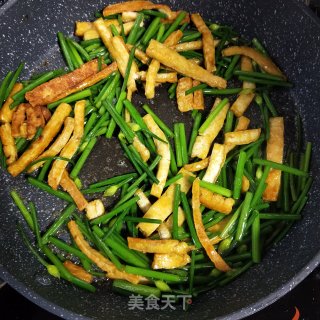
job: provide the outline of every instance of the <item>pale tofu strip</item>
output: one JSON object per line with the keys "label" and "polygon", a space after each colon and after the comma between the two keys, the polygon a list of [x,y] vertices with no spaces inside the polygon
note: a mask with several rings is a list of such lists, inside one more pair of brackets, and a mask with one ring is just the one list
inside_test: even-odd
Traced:
{"label": "pale tofu strip", "polygon": [[13,88],[5,102],[0,110],[0,123],[10,123],[12,120],[12,116],[15,109],[16,108],[10,109],[10,106],[13,101],[12,96],[16,93],[20,91],[23,87],[24,86],[20,83],[16,83]]}
{"label": "pale tofu strip", "polygon": [[67,192],[69,193],[72,198],[80,211],[84,210],[87,207],[88,203],[84,196],[78,188],[75,183],[69,176],[68,172],[64,169],[61,179],[60,183],[62,188]]}
{"label": "pale tofu strip", "polygon": [[138,15],[138,13],[133,11],[125,11],[127,12],[122,12],[122,13],[121,17],[123,22],[126,22],[135,21]]}
{"label": "pale tofu strip", "polygon": [[177,102],[179,111],[183,112],[187,112],[188,111],[193,110],[193,102],[194,98],[193,97],[193,93],[186,95],[185,92],[193,87],[193,82],[191,78],[187,77],[183,77],[179,79],[178,84],[176,90]]}
{"label": "pale tofu strip", "polygon": [[147,196],[145,194],[141,189],[138,189],[135,193],[135,195],[139,196],[139,201],[138,199],[137,204],[140,209],[143,213],[146,213],[149,209],[151,207],[151,203]]}
{"label": "pale tofu strip", "polygon": [[[74,119],[70,117],[67,117],[64,122],[64,127],[62,131],[55,141],[52,143],[50,147],[39,156],[36,160],[40,160],[41,158],[48,157],[52,157],[57,155],[67,143],[69,140],[73,132],[74,126]],[[38,162],[31,167],[28,171],[30,173],[34,171],[40,167],[46,162],[44,161],[42,162]]]}
{"label": "pale tofu strip", "polygon": [[230,144],[241,145],[248,144],[254,142],[259,138],[261,133],[261,129],[257,129],[253,129],[245,130],[235,132],[229,132],[225,134],[225,144]]}
{"label": "pale tofu strip", "polygon": [[[194,145],[192,149],[191,157],[193,158],[197,157],[201,159],[206,158],[209,152],[212,143],[215,139],[222,128],[229,108],[229,103],[227,103],[218,114],[215,118],[210,124],[208,128],[201,134],[199,134],[196,138]],[[213,110],[221,101],[218,97],[213,106]]]}
{"label": "pale tofu strip", "polygon": [[226,80],[218,76],[214,75],[207,70],[190,61],[175,51],[167,47],[163,44],[157,41],[152,39],[150,42],[146,52],[149,56],[160,61],[164,65],[168,67],[173,69],[178,72],[201,82],[207,83],[210,87],[226,88]]}
{"label": "pale tofu strip", "polygon": [[157,174],[156,176],[159,181],[158,184],[154,183],[152,185],[150,194],[158,198],[160,198],[164,188],[168,175],[170,167],[170,159],[171,159],[169,143],[164,133],[149,114],[148,114],[143,117],[143,119],[146,125],[150,131],[161,139],[167,142],[167,144],[157,139],[153,138],[156,148],[157,154],[161,156],[161,160],[159,161]]}
{"label": "pale tofu strip", "polygon": [[[274,117],[269,119],[270,134],[269,138],[267,142],[266,153],[266,158],[271,161],[279,163],[283,163],[284,143],[284,122],[283,117]],[[263,194],[263,200],[268,201],[277,201],[280,189],[281,183],[281,170],[270,169],[266,182],[267,186]]]}
{"label": "pale tofu strip", "polygon": [[[129,60],[129,53],[125,43],[122,37],[120,36],[114,36],[111,41],[114,49],[114,56],[112,56],[116,59],[118,66],[119,70],[123,77],[125,77],[127,65]],[[131,92],[135,92],[137,89],[135,80],[136,76],[136,75],[139,71],[138,67],[135,61],[133,61],[131,67],[128,79],[127,87]]]}
{"label": "pale tofu strip", "polygon": [[3,147],[3,151],[5,155],[6,159],[6,163],[9,165],[13,163],[17,160],[18,156],[17,149],[15,143],[15,141],[12,135],[11,126],[9,123],[4,123],[4,124],[0,126],[0,139],[2,143]]}
{"label": "pale tofu strip", "polygon": [[203,178],[203,182],[204,181],[212,183],[215,183],[225,162],[226,158],[226,155],[224,145],[216,143],[215,143],[213,147],[212,153],[210,157],[209,164],[207,168],[206,172]]}
{"label": "pale tofu strip", "polygon": [[190,251],[192,247],[191,247],[185,242],[177,240],[154,240],[150,239],[138,238],[128,237],[127,239],[129,248],[135,250],[140,251],[146,253],[169,253],[184,254]]}
{"label": "pale tofu strip", "polygon": [[78,226],[75,221],[71,220],[68,224],[68,227],[73,238],[75,242],[81,251],[93,262],[102,270],[106,272],[108,277],[112,279],[123,279],[135,284],[142,282],[145,282],[146,279],[143,277],[127,273],[123,271],[118,270],[112,262],[105,257],[99,252],[90,246],[88,242],[84,238]]}
{"label": "pale tofu strip", "polygon": [[195,13],[197,14],[191,14],[191,19],[193,23],[194,23],[198,30],[202,35],[204,62],[205,68],[210,72],[212,72],[216,70],[215,63],[215,52],[214,39],[212,33],[205,23],[200,15],[201,14]]}
{"label": "pale tofu strip", "polygon": [[[85,33],[90,30],[96,30],[93,22],[81,21],[76,21],[75,28],[75,35],[80,37],[84,36]],[[119,25],[119,23],[117,19],[112,19],[108,20],[104,20],[104,23],[106,27],[111,27],[109,26],[113,25],[116,27],[120,26]],[[98,36],[99,38],[99,35]]]}
{"label": "pale tofu strip", "polygon": [[[68,142],[63,148],[60,153],[60,156],[66,158],[71,159],[77,151],[81,141],[83,135],[84,125],[85,108],[86,102],[85,100],[81,100],[76,103],[74,109],[74,130],[73,134],[71,138]],[[52,188],[56,190],[59,185],[64,171],[68,163],[67,161],[61,160],[55,160],[52,165],[52,167],[48,175],[48,183]]]}
{"label": "pale tofu strip", "polygon": [[[238,131],[242,131],[247,129],[248,128],[250,123],[250,119],[244,116],[242,116],[238,118],[236,127],[234,131],[236,132]],[[231,151],[235,146],[236,148],[236,144],[230,143],[225,143],[225,150],[226,154]]]}
{"label": "pale tofu strip", "polygon": [[[195,90],[193,94],[193,109],[198,110],[204,110],[205,107],[204,102],[204,98],[203,91],[201,90]],[[192,86],[194,87],[200,84],[200,82],[196,80],[193,80]]]}
{"label": "pale tofu strip", "polygon": [[[163,221],[167,219],[168,216],[172,213],[173,209],[173,203],[175,188],[176,183],[181,185],[181,191],[187,193],[191,186],[190,177],[194,176],[193,174],[182,168],[178,173],[182,173],[183,177],[181,178],[175,183],[169,186],[168,188],[158,200],[154,203],[152,205],[149,210],[145,213],[144,218],[159,219]],[[151,235],[159,226],[159,224],[139,223],[137,226],[143,234],[147,237]]]}
{"label": "pale tofu strip", "polygon": [[60,130],[63,124],[66,117],[70,114],[71,110],[71,106],[65,103],[61,103],[57,108],[52,116],[44,128],[39,138],[35,140],[27,150],[23,153],[19,159],[8,167],[8,172],[13,176],[17,176],[45,150]]}
{"label": "pale tofu strip", "polygon": [[[155,94],[156,79],[158,72],[160,68],[160,62],[156,59],[152,59],[152,60],[147,71],[146,77],[145,92],[145,96],[149,99],[150,99],[154,98]],[[178,30],[174,32],[165,40],[164,45],[167,46],[172,46],[178,43],[178,41],[182,38],[183,34],[180,30]]]}
{"label": "pale tofu strip", "polygon": [[156,253],[155,255],[154,253],[154,258],[152,264],[152,269],[173,269],[180,268],[186,265],[191,262],[190,256],[188,254],[184,254],[182,255],[174,253],[164,254],[160,254]]}

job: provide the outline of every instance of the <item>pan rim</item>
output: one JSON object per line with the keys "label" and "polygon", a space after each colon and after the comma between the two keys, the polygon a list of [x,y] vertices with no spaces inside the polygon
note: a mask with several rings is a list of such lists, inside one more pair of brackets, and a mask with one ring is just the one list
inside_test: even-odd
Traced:
{"label": "pan rim", "polygon": [[[231,320],[237,320],[254,314],[267,307],[281,298],[299,284],[320,265],[320,249],[315,256],[293,277],[279,288],[273,291],[268,295],[258,300],[258,301],[231,313],[213,319],[220,320],[226,319]],[[51,313],[57,316],[72,320],[76,319],[85,320],[93,319],[74,312],[69,310],[54,303],[43,297],[27,286],[10,273],[3,265],[0,265],[0,278],[31,302]],[[291,1],[291,5],[297,7],[317,25],[320,27],[320,20],[304,3],[297,1]],[[0,7],[0,16],[4,14],[6,10],[16,3],[19,0],[8,0],[4,5]]]}

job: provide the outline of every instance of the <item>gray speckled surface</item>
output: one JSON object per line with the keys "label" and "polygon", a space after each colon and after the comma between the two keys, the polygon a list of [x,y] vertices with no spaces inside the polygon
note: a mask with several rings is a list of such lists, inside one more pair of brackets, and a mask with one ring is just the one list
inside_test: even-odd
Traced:
{"label": "gray speckled surface", "polygon": [[[319,146],[320,136],[319,124],[320,78],[319,66],[320,62],[320,25],[299,2],[281,0],[261,1],[203,1],[191,1],[188,5],[178,1],[170,2],[173,7],[182,9],[188,7],[191,12],[199,11],[215,21],[232,25],[248,37],[256,36],[263,40],[269,52],[295,85],[290,92],[278,90],[274,95],[277,106],[282,113],[288,115],[289,127],[292,123],[292,112],[299,109],[304,121],[306,138],[314,143],[312,166],[314,182],[309,202],[304,211],[304,219],[296,224],[282,242],[271,250],[260,264],[227,287],[208,293],[200,299],[196,300],[189,312],[184,312],[180,309],[175,311],[128,311],[127,303],[129,299],[111,293],[107,285],[99,286],[97,295],[89,294],[60,281],[46,277],[45,272],[24,248],[16,233],[14,225],[19,216],[8,197],[8,191],[15,187],[26,199],[34,200],[41,208],[40,213],[43,227],[49,224],[53,217],[65,204],[26,185],[23,177],[13,180],[5,173],[1,171],[0,182],[0,266],[1,276],[31,300],[62,317],[73,319],[106,319],[142,319],[162,318],[191,319],[197,318],[206,319],[238,319],[256,311],[275,300],[300,282],[319,262],[319,240],[320,222],[319,207],[320,177],[317,173],[320,166]],[[106,2],[98,1],[50,1],[28,0],[26,1],[9,1],[0,11],[0,61],[1,65],[0,78],[7,71],[14,68],[22,60],[27,61],[27,68],[23,76],[27,76],[36,71],[63,65],[63,61],[58,54],[55,35],[57,31],[63,31],[71,35],[73,31],[73,22],[78,19],[84,20],[92,18],[95,10],[103,8]],[[128,170],[114,162],[120,155],[112,145],[101,142],[100,148],[92,155],[95,165],[87,166],[83,173],[84,182],[90,182],[99,177],[111,175],[115,167],[119,170]],[[154,105],[159,108],[159,112],[172,119],[179,116],[166,110],[170,106],[168,101],[157,98]],[[188,121],[188,117],[183,115],[183,120]]]}

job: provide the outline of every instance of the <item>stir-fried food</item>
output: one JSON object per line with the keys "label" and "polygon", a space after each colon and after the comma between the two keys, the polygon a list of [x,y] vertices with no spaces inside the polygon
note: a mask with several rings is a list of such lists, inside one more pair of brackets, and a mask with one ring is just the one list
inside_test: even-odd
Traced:
{"label": "stir-fried food", "polygon": [[[19,79],[24,64],[8,74],[0,85],[0,167],[14,177],[27,173],[27,183],[68,204],[59,215],[56,210],[53,198],[51,209],[39,212],[43,221],[51,221],[49,226],[39,225],[36,208],[45,198],[33,192],[23,195],[12,189],[11,195],[26,223],[18,226],[24,242],[51,275],[91,292],[95,292],[96,280],[111,281],[113,289],[126,295],[137,294],[159,297],[169,292],[175,296],[187,293],[194,297],[212,288],[226,284],[266,257],[265,252],[286,233],[294,220],[300,219],[313,180],[310,176],[311,142],[307,143],[306,150],[300,149],[301,137],[285,146],[285,136],[295,128],[287,130],[281,106],[277,110],[273,88],[292,86],[257,39],[250,43],[229,26],[211,22],[202,14],[175,10],[166,5],[144,1],[129,1],[107,5],[92,21],[77,21],[74,26],[77,39],[57,33],[58,41],[67,68],[53,70],[25,79]],[[17,218],[13,212],[8,217]],[[23,232],[26,226],[31,232]]]}

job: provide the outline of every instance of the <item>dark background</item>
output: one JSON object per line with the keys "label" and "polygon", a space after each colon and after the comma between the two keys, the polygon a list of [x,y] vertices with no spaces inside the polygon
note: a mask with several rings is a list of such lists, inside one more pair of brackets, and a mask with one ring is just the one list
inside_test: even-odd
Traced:
{"label": "dark background", "polygon": [[[300,284],[290,292],[272,305],[253,315],[245,319],[247,320],[286,319],[291,320],[294,316],[297,308],[300,314],[300,319],[311,320],[316,320],[320,319],[320,267],[319,267]],[[34,304],[22,296],[9,286],[5,284],[1,284],[1,278],[0,280],[0,319],[7,320],[59,320],[60,318],[49,313]],[[320,0],[317,1],[313,0],[309,1],[305,1],[318,16],[320,16]],[[0,0],[0,6],[4,4],[7,0]]]}

